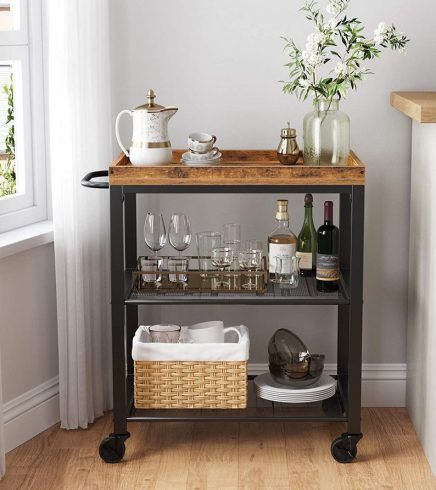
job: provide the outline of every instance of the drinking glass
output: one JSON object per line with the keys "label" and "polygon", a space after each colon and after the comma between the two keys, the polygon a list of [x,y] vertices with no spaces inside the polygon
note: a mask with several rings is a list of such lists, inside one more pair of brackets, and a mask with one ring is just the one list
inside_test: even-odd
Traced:
{"label": "drinking glass", "polygon": [[146,245],[155,253],[155,259],[157,259],[157,255],[158,251],[162,249],[166,242],[167,237],[165,225],[162,214],[158,213],[147,213],[145,220],[144,227],[144,237]]}
{"label": "drinking glass", "polygon": [[189,217],[184,214],[180,213],[174,213],[171,218],[169,228],[168,235],[169,241],[172,247],[176,249],[179,253],[179,257],[181,256],[181,252],[187,249],[191,242],[191,226],[190,222]]}
{"label": "drinking glass", "polygon": [[204,273],[200,273],[201,277],[211,277],[211,272],[213,269],[213,265],[211,261],[212,250],[221,247],[222,241],[222,237],[221,233],[212,231],[204,231],[196,234],[197,250],[198,254],[199,266],[199,271]]}
{"label": "drinking glass", "polygon": [[224,281],[224,275],[223,273],[225,269],[230,267],[234,260],[234,254],[232,249],[228,247],[219,247],[221,248],[216,248],[212,250],[212,257],[211,255],[212,264],[216,267],[221,271],[220,280],[217,285],[220,287],[230,287],[230,282]]}
{"label": "drinking glass", "polygon": [[228,248],[231,248],[236,255],[239,251],[241,242],[241,225],[237,223],[228,223],[230,224],[225,224],[224,227],[223,245]]}
{"label": "drinking glass", "polygon": [[259,240],[252,239],[246,241],[245,244],[244,250],[258,251],[263,252],[263,245],[261,241]]}
{"label": "drinking glass", "polygon": [[[258,270],[261,264],[262,258],[262,252],[259,250],[246,250],[239,253],[239,264],[242,269],[249,272]],[[250,274],[248,282],[241,285],[243,289],[256,289],[257,284],[252,282],[252,278]]]}
{"label": "drinking glass", "polygon": [[147,328],[153,343],[178,343],[180,337],[181,329],[180,325],[155,325]]}
{"label": "drinking glass", "polygon": [[184,257],[170,257],[168,260],[168,271],[173,273],[169,275],[169,281],[173,283],[186,283],[188,279],[186,272],[188,271],[188,267],[189,259]]}
{"label": "drinking glass", "polygon": [[142,274],[142,279],[147,283],[160,283],[162,279],[162,274],[161,274],[163,263],[163,259],[158,257],[149,259],[145,258],[141,258],[141,271],[148,273],[146,274]]}
{"label": "drinking glass", "polygon": [[299,284],[300,276],[300,269],[299,265],[300,261],[300,257],[292,256],[284,256],[280,257],[276,257],[276,265],[275,276],[276,278],[274,282],[277,282],[284,286],[288,286],[293,289],[297,288]]}

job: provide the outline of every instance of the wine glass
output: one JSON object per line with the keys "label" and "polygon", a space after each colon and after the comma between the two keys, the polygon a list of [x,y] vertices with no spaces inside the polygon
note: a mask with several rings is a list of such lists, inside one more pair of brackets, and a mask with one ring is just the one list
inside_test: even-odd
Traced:
{"label": "wine glass", "polygon": [[[261,264],[262,258],[262,252],[259,250],[246,250],[239,253],[239,264],[242,270],[249,271],[249,272],[258,270]],[[242,284],[242,288],[251,290],[257,287],[256,283],[253,284],[251,274],[247,283]]]}
{"label": "wine glass", "polygon": [[171,218],[170,222],[168,235],[171,246],[179,252],[179,257],[181,256],[181,252],[188,248],[191,242],[191,226],[190,222],[189,217],[184,214],[180,213],[174,213]]}
{"label": "wine glass", "polygon": [[218,285],[222,287],[230,287],[230,282],[225,282],[223,273],[225,269],[230,267],[233,262],[234,258],[234,254],[232,249],[228,247],[220,247],[212,250],[211,260],[213,265],[218,268],[221,272],[220,279]]}
{"label": "wine glass", "polygon": [[144,227],[144,238],[145,242],[149,249],[153,250],[156,260],[158,251],[162,249],[166,242],[167,237],[165,225],[162,214],[160,213],[147,213],[145,220]]}

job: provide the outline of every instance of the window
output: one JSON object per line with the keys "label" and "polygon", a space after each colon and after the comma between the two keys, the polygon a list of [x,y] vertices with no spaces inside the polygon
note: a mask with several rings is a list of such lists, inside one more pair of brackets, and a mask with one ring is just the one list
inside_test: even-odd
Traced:
{"label": "window", "polygon": [[47,210],[45,148],[42,46],[42,23],[41,0],[16,0],[0,1],[0,233],[15,228],[47,219]]}

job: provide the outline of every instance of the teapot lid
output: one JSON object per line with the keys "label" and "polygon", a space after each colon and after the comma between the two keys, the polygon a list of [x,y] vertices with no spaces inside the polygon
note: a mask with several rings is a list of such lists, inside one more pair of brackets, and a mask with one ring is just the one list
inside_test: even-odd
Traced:
{"label": "teapot lid", "polygon": [[135,110],[143,110],[147,112],[159,112],[166,109],[167,108],[163,106],[155,103],[154,100],[156,96],[154,90],[150,89],[147,94],[147,103],[142,105],[135,108]]}

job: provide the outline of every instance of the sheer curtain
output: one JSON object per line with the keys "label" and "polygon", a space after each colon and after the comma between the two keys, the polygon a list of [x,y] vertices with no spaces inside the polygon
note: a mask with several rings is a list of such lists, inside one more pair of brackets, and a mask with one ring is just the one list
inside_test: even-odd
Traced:
{"label": "sheer curtain", "polygon": [[60,369],[60,402],[61,426],[68,429],[85,428],[111,406],[111,374],[109,298],[109,196],[107,191],[81,188],[80,180],[88,171],[107,168],[111,156],[111,145],[112,126],[110,106],[109,25],[109,0],[46,0],[48,11],[48,81],[50,136],[50,157],[52,172],[53,211]]}
{"label": "sheer curtain", "polygon": [[5,469],[5,453],[4,440],[3,419],[3,409],[2,392],[2,388],[1,365],[1,352],[0,354],[0,479],[4,475]]}

